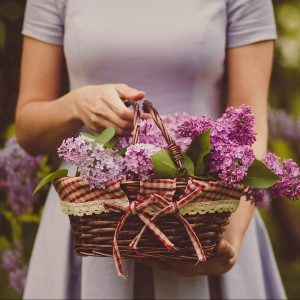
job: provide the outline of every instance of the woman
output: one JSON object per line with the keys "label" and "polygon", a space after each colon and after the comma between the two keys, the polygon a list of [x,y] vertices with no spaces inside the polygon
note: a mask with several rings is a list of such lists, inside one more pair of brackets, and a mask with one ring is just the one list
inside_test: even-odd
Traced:
{"label": "woman", "polygon": [[[193,114],[203,114],[215,117],[220,114],[222,86],[226,75],[227,105],[237,106],[243,103],[250,105],[255,115],[255,126],[258,133],[254,148],[257,158],[264,158],[267,142],[267,98],[273,51],[273,40],[277,38],[271,0],[211,0],[161,1],[129,0],[125,1],[107,0],[102,1],[28,0],[23,29],[24,41],[19,99],[16,113],[17,135],[19,142],[29,153],[36,154],[54,151],[64,138],[75,135],[83,126],[98,131],[112,124],[119,135],[128,135],[132,129],[133,112],[123,104],[123,100],[138,101],[147,96],[162,114],[183,111]],[[260,218],[249,203],[243,202],[233,215],[218,249],[218,257],[195,267],[189,264],[175,264],[165,260],[163,270],[158,263],[153,263],[153,274],[147,280],[153,280],[153,291],[157,299],[192,299],[221,297],[227,299],[283,299],[285,295],[267,235]],[[146,294],[147,281],[137,284],[138,274],[134,276],[135,264],[131,259],[126,262],[128,280],[119,279],[116,275],[112,259],[87,257],[81,259],[73,255],[70,242],[70,228],[67,217],[61,213],[57,194],[51,189],[46,204],[31,260],[24,297],[30,299],[37,298],[128,299],[143,297],[154,297],[153,293]],[[60,84],[64,58],[67,65],[70,82],[70,93],[60,96]],[[211,278],[205,275],[219,275]],[[149,270],[144,265],[141,270]]]}

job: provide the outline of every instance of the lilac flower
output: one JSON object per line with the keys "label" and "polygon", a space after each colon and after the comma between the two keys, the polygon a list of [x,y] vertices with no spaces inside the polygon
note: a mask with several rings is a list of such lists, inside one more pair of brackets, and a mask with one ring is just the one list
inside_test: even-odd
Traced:
{"label": "lilac flower", "polygon": [[255,140],[255,132],[253,128],[254,118],[249,106],[243,105],[237,108],[231,107],[227,108],[224,114],[212,125],[211,138],[210,172],[217,173],[220,179],[229,184],[240,182],[247,174],[247,170],[254,160],[255,156],[251,146]]}
{"label": "lilac flower", "polygon": [[189,137],[193,140],[194,139],[199,135],[206,131],[213,126],[214,123],[212,119],[203,116],[201,117],[190,117],[181,123],[176,129],[176,137]]}
{"label": "lilac flower", "polygon": [[267,189],[251,188],[245,193],[246,199],[258,207],[263,209],[266,210],[266,211],[271,209],[271,199],[269,191]]}
{"label": "lilac flower", "polygon": [[183,112],[179,112],[181,113],[176,113],[173,115],[162,115],[161,117],[165,125],[174,139],[175,136],[175,132],[178,125],[179,125],[190,117],[187,113]]}
{"label": "lilac flower", "polygon": [[142,180],[148,180],[153,174],[153,164],[151,158],[152,155],[162,149],[154,145],[148,144],[138,144],[132,145],[128,147],[126,152],[124,162],[126,169],[129,173],[133,174],[135,178],[139,178]]}
{"label": "lilac flower", "polygon": [[78,137],[74,138],[73,137],[65,139],[60,146],[57,151],[59,156],[60,157],[78,167],[79,167],[79,165],[85,162],[86,158],[90,156],[92,152],[93,148],[91,142],[92,140],[84,136],[80,135]]}
{"label": "lilac flower", "polygon": [[16,252],[12,250],[8,250],[6,251],[5,251],[2,257],[2,267],[5,269],[10,271],[15,269],[19,267],[20,266],[19,257],[17,257]]}
{"label": "lilac flower", "polygon": [[21,294],[23,292],[25,284],[26,278],[27,269],[26,267],[22,267],[24,268],[17,269],[9,273],[9,281],[10,287],[14,289],[17,293]]}
{"label": "lilac flower", "polygon": [[273,186],[269,189],[272,194],[274,198],[281,197],[287,197],[291,199],[297,199],[300,195],[300,172],[299,168],[296,163],[291,159],[284,160],[282,164],[280,164],[279,157],[272,153],[268,153],[264,160],[267,166],[276,174],[280,177],[280,180]]}
{"label": "lilac flower", "polygon": [[131,145],[132,141],[132,137],[120,137],[119,136],[118,141],[114,149],[119,150],[119,149],[129,147],[127,146]]}
{"label": "lilac flower", "polygon": [[32,192],[38,181],[36,173],[42,158],[41,156],[34,157],[27,154],[19,145],[15,137],[13,137],[7,141],[4,148],[0,153],[0,166],[1,170],[0,179],[0,187],[6,190],[11,208],[18,215],[26,211],[34,202],[37,198],[32,198]]}
{"label": "lilac flower", "polygon": [[167,143],[164,138],[160,130],[156,125],[152,119],[149,119],[145,120],[141,120],[139,121],[140,131],[140,135],[139,142],[143,144],[151,144],[161,148],[165,148],[167,147]]}
{"label": "lilac flower", "polygon": [[79,136],[75,138],[69,138],[63,141],[62,145],[59,147],[58,152],[59,156],[77,166],[81,177],[89,182],[91,188],[105,188],[105,185],[110,181],[124,179],[123,168],[123,159],[121,156],[117,155],[115,151],[111,149],[105,149],[103,145],[97,144],[94,148],[90,142],[91,140],[83,136]]}
{"label": "lilac flower", "polygon": [[221,180],[229,184],[236,183],[242,181],[247,174],[248,169],[254,160],[255,156],[253,150],[250,146],[223,145],[218,151],[215,151],[210,167],[211,172],[216,172]]}
{"label": "lilac flower", "polygon": [[254,125],[254,116],[249,106],[243,104],[236,108],[232,107],[228,107],[223,115],[219,118],[217,122],[221,123],[224,128],[225,126],[228,132],[227,138],[232,141],[240,145],[251,145],[254,143],[256,134],[253,127]]}
{"label": "lilac flower", "polygon": [[276,175],[281,176],[283,175],[283,171],[281,166],[280,164],[279,157],[277,156],[273,153],[268,153],[264,159],[263,160],[263,161]]}

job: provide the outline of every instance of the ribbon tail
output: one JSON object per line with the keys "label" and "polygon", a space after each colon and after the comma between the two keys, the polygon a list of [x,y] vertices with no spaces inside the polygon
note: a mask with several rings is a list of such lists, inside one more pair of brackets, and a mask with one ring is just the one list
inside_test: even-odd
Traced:
{"label": "ribbon tail", "polygon": [[191,226],[185,218],[178,213],[176,215],[182,222],[189,236],[194,248],[198,258],[198,261],[196,264],[200,262],[199,261],[206,261],[205,253],[204,252],[200,242],[196,234]]}
{"label": "ribbon tail", "polygon": [[155,220],[165,212],[162,210],[155,215],[150,219],[143,214],[137,214],[140,218],[145,224],[138,235],[134,238],[130,244],[130,247],[136,251],[137,253],[137,247],[139,242],[147,227],[152,231],[154,235],[158,238],[167,249],[172,249],[179,250],[175,246],[166,236],[155,224],[153,221]]}
{"label": "ribbon tail", "polygon": [[113,254],[115,266],[117,271],[118,275],[125,279],[128,277],[124,274],[122,267],[121,257],[117,241],[118,236],[126,220],[130,214],[130,212],[126,212],[120,219],[115,231],[114,235],[113,246]]}

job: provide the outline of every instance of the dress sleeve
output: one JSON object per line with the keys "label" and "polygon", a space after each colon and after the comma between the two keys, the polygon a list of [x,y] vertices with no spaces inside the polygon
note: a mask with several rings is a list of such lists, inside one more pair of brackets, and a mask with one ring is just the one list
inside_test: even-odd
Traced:
{"label": "dress sleeve", "polygon": [[227,48],[235,47],[253,43],[265,40],[272,40],[277,38],[276,27],[273,8],[271,0],[227,0]]}
{"label": "dress sleeve", "polygon": [[26,5],[22,33],[24,36],[28,36],[50,44],[61,45],[63,44],[64,28],[64,3],[60,0],[27,0]]}

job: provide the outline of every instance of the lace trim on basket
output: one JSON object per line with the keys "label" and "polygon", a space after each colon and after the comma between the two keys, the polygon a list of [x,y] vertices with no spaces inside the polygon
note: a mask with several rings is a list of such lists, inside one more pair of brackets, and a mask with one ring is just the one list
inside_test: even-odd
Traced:
{"label": "lace trim on basket", "polygon": [[[203,215],[207,213],[211,213],[234,212],[237,208],[239,204],[239,199],[230,199],[228,200],[202,201],[197,201],[189,203],[179,209],[181,215],[194,215],[198,214]],[[111,212],[105,208],[104,203],[121,204],[126,204],[128,200],[124,199],[112,200],[111,199],[107,200],[101,199],[103,200],[99,200],[82,203],[71,203],[63,201],[60,201],[62,212],[69,215],[79,216],[106,213]],[[154,215],[159,209],[154,205],[149,207],[144,210],[148,215]]]}

